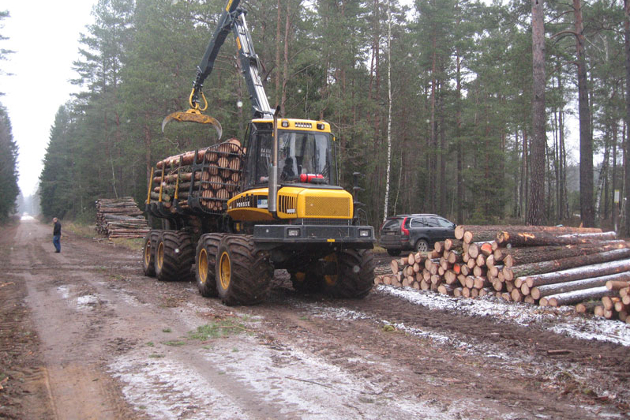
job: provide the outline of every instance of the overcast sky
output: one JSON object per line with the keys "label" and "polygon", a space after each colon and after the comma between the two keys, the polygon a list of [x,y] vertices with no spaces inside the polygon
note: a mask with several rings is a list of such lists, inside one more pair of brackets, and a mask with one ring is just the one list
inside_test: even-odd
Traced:
{"label": "overcast sky", "polygon": [[11,16],[2,22],[0,34],[11,39],[0,42],[0,48],[10,49],[16,52],[10,55],[8,60],[0,63],[1,69],[15,76],[0,76],[0,92],[5,93],[0,102],[7,108],[12,126],[14,139],[19,147],[19,185],[24,195],[30,195],[35,192],[52,125],[58,108],[70,99],[70,92],[77,90],[68,81],[77,76],[72,70],[72,62],[78,59],[79,37],[81,32],[85,33],[85,26],[93,22],[90,11],[97,0],[0,0],[0,10],[8,10]]}

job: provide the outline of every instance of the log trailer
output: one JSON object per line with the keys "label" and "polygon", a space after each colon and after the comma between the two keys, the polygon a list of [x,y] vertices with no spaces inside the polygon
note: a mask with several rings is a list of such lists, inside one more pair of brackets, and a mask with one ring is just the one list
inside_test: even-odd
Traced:
{"label": "log trailer", "polygon": [[334,139],[328,122],[280,117],[270,106],[259,74],[259,64],[246,23],[244,10],[238,7],[241,0],[229,0],[221,15],[216,29],[199,66],[189,99],[190,110],[166,116],[163,127],[170,121],[190,121],[213,125],[221,137],[222,130],[218,121],[202,113],[209,105],[202,91],[203,82],[210,74],[219,50],[230,32],[234,33],[239,54],[238,60],[249,91],[253,118],[248,126],[244,145],[234,139],[202,149],[170,157],[159,162],[150,177],[145,210],[152,216],[162,219],[164,229],[150,231],[144,240],[143,269],[145,274],[166,281],[195,278],[200,293],[207,297],[220,297],[226,305],[250,305],[263,301],[268,293],[274,269],[286,269],[297,292],[322,292],[340,298],[363,298],[370,292],[374,279],[373,245],[375,241],[373,227],[359,223],[354,211],[355,202],[352,194],[338,186]]}

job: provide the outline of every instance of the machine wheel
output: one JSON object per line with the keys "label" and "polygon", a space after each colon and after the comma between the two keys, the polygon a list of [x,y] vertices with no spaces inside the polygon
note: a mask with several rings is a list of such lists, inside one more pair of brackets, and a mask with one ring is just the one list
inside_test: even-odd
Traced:
{"label": "machine wheel", "polygon": [[163,231],[159,237],[157,244],[155,256],[155,271],[157,279],[161,281],[190,280],[191,276],[191,268],[194,262],[195,256],[195,251],[190,234],[184,232],[172,231]]}
{"label": "machine wheel", "polygon": [[428,252],[429,250],[429,245],[427,241],[423,239],[420,239],[416,242],[415,247],[416,252]]}
{"label": "machine wheel", "polygon": [[214,233],[202,235],[198,242],[195,263],[196,261],[195,276],[198,289],[201,295],[205,297],[215,297],[219,294],[216,288],[215,273],[215,267],[217,256],[218,247],[224,234]]}
{"label": "machine wheel", "polygon": [[157,244],[158,239],[160,235],[161,231],[157,230],[151,230],[145,237],[144,241],[143,250],[143,258],[142,260],[144,276],[155,277],[155,252]]}
{"label": "machine wheel", "polygon": [[391,256],[397,256],[401,255],[401,250],[399,249],[387,249],[387,253]]}
{"label": "machine wheel", "polygon": [[371,250],[362,250],[347,249],[340,252],[333,254],[327,258],[329,262],[336,263],[337,270],[337,275],[324,275],[325,284],[324,285],[326,293],[332,296],[340,298],[363,298],[368,295],[374,283],[374,274],[375,264],[373,254]]}
{"label": "machine wheel", "polygon": [[227,305],[250,305],[262,302],[268,294],[273,276],[273,268],[268,259],[268,253],[258,250],[251,236],[243,235],[225,235],[219,244],[216,262],[216,286],[223,303]]}

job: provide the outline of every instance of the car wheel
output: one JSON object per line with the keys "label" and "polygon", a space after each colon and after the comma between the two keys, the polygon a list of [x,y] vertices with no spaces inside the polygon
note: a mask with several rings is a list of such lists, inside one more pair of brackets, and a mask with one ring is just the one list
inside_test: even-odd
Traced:
{"label": "car wheel", "polygon": [[399,249],[387,249],[387,253],[391,256],[399,256],[401,254],[401,250]]}
{"label": "car wheel", "polygon": [[415,245],[415,250],[418,252],[428,252],[429,248],[428,242],[426,240],[422,239],[421,239],[417,241]]}

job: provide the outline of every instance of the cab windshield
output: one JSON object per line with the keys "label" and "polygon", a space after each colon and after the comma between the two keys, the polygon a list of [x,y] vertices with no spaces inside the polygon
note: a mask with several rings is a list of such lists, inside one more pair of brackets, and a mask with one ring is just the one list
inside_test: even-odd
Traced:
{"label": "cab windshield", "polygon": [[[278,156],[278,183],[285,184],[311,182],[320,184],[335,185],[336,180],[334,171],[331,135],[326,133],[299,131],[279,131]],[[258,182],[268,180],[268,168],[271,163],[272,135],[265,135],[260,137],[260,147],[258,164],[256,169]]]}
{"label": "cab windshield", "polygon": [[331,153],[330,152],[329,135],[321,133],[299,132],[279,132],[278,165],[279,182],[283,183],[298,182],[304,182],[304,176],[300,180],[300,175],[312,175],[318,178],[324,178],[323,184],[330,184]]}

